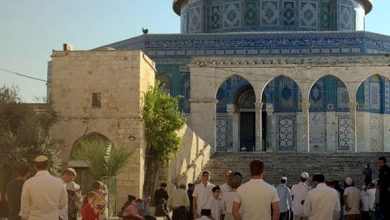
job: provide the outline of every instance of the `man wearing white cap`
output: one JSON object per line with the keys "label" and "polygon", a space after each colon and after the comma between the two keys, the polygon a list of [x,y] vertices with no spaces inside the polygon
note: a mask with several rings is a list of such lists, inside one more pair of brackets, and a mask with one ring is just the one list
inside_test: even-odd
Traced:
{"label": "man wearing white cap", "polygon": [[353,181],[351,177],[347,177],[345,180],[345,188],[343,197],[344,205],[344,211],[345,219],[348,220],[360,220],[360,192],[354,185]]}
{"label": "man wearing white cap", "polygon": [[60,210],[66,206],[68,202],[66,190],[61,180],[53,176],[48,172],[49,166],[49,161],[47,157],[42,155],[35,158],[34,166],[37,172],[35,176],[29,179],[24,183],[22,191],[21,202],[21,209],[19,214],[23,220],[41,220],[45,219],[50,220],[56,220],[59,218]]}
{"label": "man wearing white cap", "polygon": [[296,220],[304,220],[308,219],[304,216],[304,213],[303,204],[307,197],[309,189],[309,185],[308,187],[307,182],[309,175],[307,172],[303,172],[300,177],[300,182],[297,184],[293,185],[291,191],[291,195],[293,199],[293,202],[292,209],[294,217],[293,219]]}
{"label": "man wearing white cap", "polygon": [[282,178],[281,176],[281,182],[276,188],[279,197],[280,203],[280,220],[288,220],[290,219],[289,212],[290,214],[290,209],[292,206],[292,198],[290,193],[290,189],[286,186],[287,182],[287,177],[283,176]]}

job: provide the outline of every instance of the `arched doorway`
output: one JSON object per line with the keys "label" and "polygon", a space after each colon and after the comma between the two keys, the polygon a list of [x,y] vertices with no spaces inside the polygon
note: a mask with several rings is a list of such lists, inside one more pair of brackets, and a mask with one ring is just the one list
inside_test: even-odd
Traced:
{"label": "arched doorway", "polygon": [[263,141],[265,144],[264,148],[267,151],[292,152],[297,151],[297,132],[298,126],[297,121],[297,117],[301,112],[300,104],[301,94],[298,85],[290,78],[283,76],[279,76],[268,83],[264,90],[262,95],[263,109],[262,118],[265,129],[263,128]]}
{"label": "arched doorway", "polygon": [[310,91],[310,106],[309,110],[310,114],[310,140],[309,138],[310,146],[310,152],[325,152],[346,151],[350,151],[354,149],[354,131],[352,122],[353,116],[351,116],[349,108],[349,97],[347,89],[344,83],[339,79],[331,75],[326,75],[318,80],[312,87]]}
{"label": "arched doorway", "polygon": [[239,151],[255,151],[255,146],[256,142],[255,135],[256,130],[255,129],[255,122],[256,118],[255,111],[255,94],[253,88],[249,85],[242,88],[237,95],[237,99],[236,104],[239,116],[240,126],[239,124],[240,146]]}
{"label": "arched doorway", "polygon": [[242,77],[237,75],[233,75],[224,81],[219,88],[216,95],[217,100],[216,111],[216,151],[222,152],[229,151],[255,151],[255,112],[254,108],[255,96],[253,88],[247,80]]}
{"label": "arched doorway", "polygon": [[93,132],[95,133],[90,133],[83,136],[76,141],[74,142],[71,153],[70,158],[68,162],[68,166],[72,167],[76,170],[77,174],[76,180],[75,181],[80,184],[82,192],[86,193],[91,190],[91,186],[94,181],[96,181],[93,176],[89,169],[88,165],[85,162],[76,160],[75,158],[75,154],[80,147],[81,147],[81,143],[87,141],[85,142],[95,143],[97,142],[106,144],[108,146],[112,145],[112,143],[108,138],[103,135]]}
{"label": "arched doorway", "polygon": [[390,129],[388,125],[390,121],[387,119],[386,114],[390,114],[390,81],[385,77],[378,75],[373,75],[362,82],[358,89],[356,97],[357,107],[357,116],[359,119],[357,122],[358,149],[359,151],[378,152],[383,152],[386,141],[387,137],[384,133]]}

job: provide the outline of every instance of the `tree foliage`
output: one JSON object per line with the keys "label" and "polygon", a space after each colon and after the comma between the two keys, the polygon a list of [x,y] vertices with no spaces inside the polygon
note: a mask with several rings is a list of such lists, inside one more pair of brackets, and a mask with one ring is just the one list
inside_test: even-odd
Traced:
{"label": "tree foliage", "polygon": [[116,176],[121,173],[128,162],[132,153],[123,147],[113,146],[104,142],[100,141],[83,141],[80,143],[80,147],[75,153],[75,158],[82,161],[86,162],[88,165],[92,174],[96,180],[103,180],[112,177]]}
{"label": "tree foliage", "polygon": [[155,86],[150,88],[145,95],[144,99],[143,118],[146,127],[145,132],[148,144],[151,149],[147,149],[155,152],[153,153],[161,162],[166,163],[179,149],[181,142],[181,138],[177,136],[177,131],[184,125],[185,119],[181,112],[179,110],[179,97],[174,98],[164,92],[160,83],[157,81]]}
{"label": "tree foliage", "polygon": [[40,154],[46,154],[52,162],[52,167],[51,172],[56,173],[61,167],[61,161],[59,158],[59,150],[49,136],[49,129],[55,119],[55,115],[53,111],[49,110],[41,111],[35,111],[30,105],[22,103],[18,95],[18,88],[3,86],[0,89],[0,148],[1,158],[0,162],[1,168],[1,173],[5,175],[5,177],[10,178],[12,177],[14,169],[19,163],[27,163],[32,164],[35,157]]}
{"label": "tree foliage", "polygon": [[145,133],[147,141],[146,173],[145,178],[144,190],[147,194],[151,193],[156,186],[160,168],[165,165],[175,154],[179,150],[182,139],[177,135],[177,131],[182,128],[185,122],[185,118],[179,110],[179,97],[172,97],[163,91],[161,84],[157,81],[154,86],[147,91],[144,98],[143,118],[145,125]]}

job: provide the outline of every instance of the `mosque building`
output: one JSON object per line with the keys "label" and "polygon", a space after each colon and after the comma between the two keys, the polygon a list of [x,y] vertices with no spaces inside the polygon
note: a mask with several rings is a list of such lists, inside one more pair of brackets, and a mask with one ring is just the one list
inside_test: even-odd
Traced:
{"label": "mosque building", "polygon": [[[206,155],[201,146],[209,146],[211,152],[258,152],[289,153],[296,152],[315,153],[390,152],[390,36],[365,31],[365,15],[372,10],[373,4],[371,0],[174,0],[173,11],[181,18],[181,34],[150,34],[145,29],[142,35],[86,51],[73,51],[66,47],[64,51],[54,51],[49,66],[49,100],[59,119],[52,129],[52,135],[63,148],[64,158],[71,161],[73,152],[83,139],[101,139],[137,149],[130,171],[140,176],[122,177],[117,186],[132,190],[137,189],[136,195],[142,195],[144,145],[141,115],[142,95],[155,78],[164,83],[164,90],[172,96],[183,96],[179,107],[188,116],[187,126],[194,135],[187,147],[194,155]],[[204,165],[207,161],[183,157],[180,174],[185,173],[198,161]],[[190,175],[193,181],[200,169]]]}
{"label": "mosque building", "polygon": [[140,49],[156,62],[157,72],[157,79],[165,83],[167,92],[174,96],[181,95],[185,97],[180,106],[190,117],[190,127],[214,146],[215,151],[331,152],[378,151],[390,151],[389,127],[387,122],[390,109],[389,67],[390,37],[365,31],[364,17],[372,10],[372,2],[367,0],[177,0],[173,2],[173,11],[181,17],[181,34],[148,34],[107,45],[117,50]]}

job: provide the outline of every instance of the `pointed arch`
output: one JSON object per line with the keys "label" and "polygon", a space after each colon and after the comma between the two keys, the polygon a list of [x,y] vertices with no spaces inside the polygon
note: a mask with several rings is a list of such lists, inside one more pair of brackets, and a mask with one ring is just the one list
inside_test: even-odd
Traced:
{"label": "pointed arch", "polygon": [[390,113],[390,102],[385,100],[390,100],[390,80],[386,77],[382,75],[378,74],[372,74],[363,80],[360,84],[357,90],[356,96],[357,110],[366,112],[382,114],[386,113]]}
{"label": "pointed arch", "polygon": [[314,82],[310,88],[309,93],[309,101],[310,105],[309,112],[324,112],[328,111],[345,112],[349,112],[349,92],[345,84],[341,79],[336,76],[331,74],[326,75],[321,77]]}
{"label": "pointed arch", "polygon": [[299,87],[296,81],[287,76],[280,75],[267,82],[262,92],[262,102],[266,104],[273,104],[274,110],[276,112],[294,112],[301,111],[300,103],[302,95]]}
{"label": "pointed arch", "polygon": [[262,92],[263,113],[262,120],[262,142],[265,143],[265,149],[272,149],[273,151],[286,152],[293,152],[297,151],[298,133],[298,126],[297,121],[300,120],[298,116],[301,111],[300,103],[301,101],[301,92],[297,83],[289,77],[281,75],[274,78],[268,82]]}
{"label": "pointed arch", "polygon": [[72,159],[74,159],[74,155],[76,151],[80,148],[81,144],[83,141],[96,142],[102,142],[106,144],[108,146],[112,145],[113,143],[109,138],[104,135],[97,132],[92,132],[87,134],[86,134],[76,140],[73,144],[70,157]]}
{"label": "pointed arch", "polygon": [[227,109],[226,110],[227,104],[237,104],[237,99],[239,95],[241,92],[253,87],[249,81],[245,78],[240,75],[236,74],[233,74],[226,78],[217,89],[215,96],[217,100],[217,113],[226,113]]}

